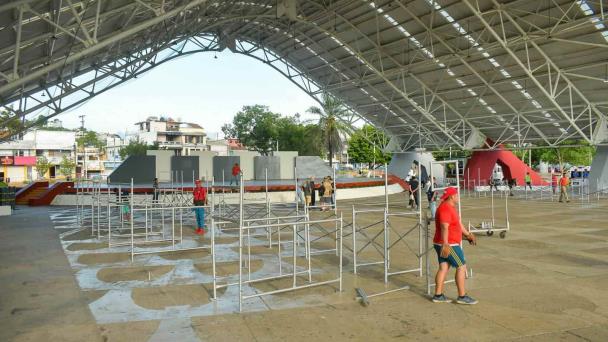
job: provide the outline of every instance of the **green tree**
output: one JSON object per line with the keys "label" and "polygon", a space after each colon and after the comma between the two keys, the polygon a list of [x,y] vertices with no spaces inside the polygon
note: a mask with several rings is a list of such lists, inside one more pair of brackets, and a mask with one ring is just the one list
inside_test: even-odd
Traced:
{"label": "green tree", "polygon": [[446,150],[436,151],[432,152],[433,158],[437,161],[449,160],[454,159],[467,159],[471,156],[472,152],[473,151],[463,150],[458,150],[455,149],[451,150]]}
{"label": "green tree", "polygon": [[388,141],[388,137],[381,131],[370,125],[366,125],[359,129],[353,132],[348,142],[348,152],[350,160],[357,163],[368,163],[370,168],[374,167],[374,163],[379,164],[389,163],[391,159],[391,154],[382,151],[382,146],[386,145]]}
{"label": "green tree", "polygon": [[244,145],[258,152],[263,155],[268,155],[275,145],[278,138],[277,121],[281,118],[279,114],[271,112],[267,106],[259,105],[245,106],[234,116],[232,124],[227,124],[222,127],[222,131],[226,137],[237,138]]}
{"label": "green tree", "polygon": [[279,118],[276,124],[278,145],[280,150],[297,151],[302,156],[321,156],[323,151],[323,146],[319,129],[316,125],[300,123],[297,114],[296,116],[284,117]]}
{"label": "green tree", "polygon": [[[562,147],[532,149],[532,156],[531,156],[533,163],[539,163],[542,161],[552,164],[556,164],[560,165],[560,169],[563,169],[567,164],[572,165],[588,165],[594,155],[596,150],[595,147],[588,145],[585,141],[566,140],[561,143]],[[578,147],[568,147],[568,145],[581,145]]]}
{"label": "green tree", "polygon": [[7,139],[17,135],[25,130],[26,127],[34,127],[43,126],[46,121],[45,117],[41,115],[33,120],[29,120],[22,118],[16,116],[15,114],[5,110],[0,110],[0,139]]}
{"label": "green tree", "polygon": [[72,158],[68,158],[68,157],[64,155],[60,164],[60,168],[59,172],[64,176],[67,177],[71,176],[75,168],[76,164]]}
{"label": "green tree", "polygon": [[150,149],[154,149],[153,146],[148,146],[145,142],[138,140],[131,140],[128,145],[120,149],[119,153],[120,157],[124,160],[129,156],[141,156],[146,155],[146,151]]}
{"label": "green tree", "polygon": [[76,139],[76,141],[79,147],[93,147],[100,148],[100,149],[104,147],[104,143],[100,140],[99,141],[98,135],[96,132],[92,131],[85,131],[83,135]]}
{"label": "green tree", "polygon": [[351,130],[349,126],[343,122],[347,121],[348,112],[343,102],[327,93],[324,93],[322,99],[322,103],[321,107],[313,106],[308,109],[307,112],[319,116],[318,125],[329,156],[329,166],[332,167],[333,156],[334,154],[342,151],[343,145],[342,136],[349,134]]}
{"label": "green tree", "polygon": [[35,168],[39,176],[39,178],[43,178],[46,173],[47,173],[51,166],[50,162],[48,161],[46,157],[43,156],[37,157]]}

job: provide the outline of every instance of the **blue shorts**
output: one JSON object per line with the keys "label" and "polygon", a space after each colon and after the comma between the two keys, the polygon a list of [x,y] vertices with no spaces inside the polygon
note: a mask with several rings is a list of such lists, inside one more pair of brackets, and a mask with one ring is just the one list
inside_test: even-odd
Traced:
{"label": "blue shorts", "polygon": [[452,246],[449,254],[447,258],[440,257],[442,245],[434,244],[434,247],[437,253],[438,259],[439,264],[443,263],[447,263],[451,266],[457,268],[462,266],[466,264],[466,262],[462,248],[458,245]]}

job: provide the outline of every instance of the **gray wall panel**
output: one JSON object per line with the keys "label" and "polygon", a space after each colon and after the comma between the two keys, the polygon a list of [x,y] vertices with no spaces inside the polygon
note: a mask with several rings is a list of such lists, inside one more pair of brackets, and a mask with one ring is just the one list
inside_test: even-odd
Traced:
{"label": "gray wall panel", "polygon": [[294,176],[295,159],[298,155],[298,151],[281,151],[277,152],[273,152],[273,156],[277,156],[280,157],[280,179],[294,179],[295,175]]}
{"label": "gray wall panel", "polygon": [[173,173],[174,177],[174,182],[179,183],[183,181],[185,183],[192,183],[194,180],[194,178],[200,178],[199,173],[199,160],[197,156],[173,156],[171,159],[171,169]]}
{"label": "gray wall panel", "polygon": [[210,151],[192,151],[190,156],[198,156],[199,160],[199,178],[207,177],[210,182],[213,173],[213,158],[216,154]]}
{"label": "gray wall panel", "polygon": [[327,164],[320,157],[316,156],[299,156],[295,158],[295,162],[297,171],[297,175],[298,179],[309,178],[309,177],[322,178],[326,176],[333,176],[333,172]]}
{"label": "gray wall panel", "polygon": [[239,150],[235,150],[231,152],[232,156],[236,156],[240,157],[240,165],[243,175],[244,180],[250,180],[254,179],[254,157],[259,156],[259,152]]}
{"label": "gray wall panel", "polygon": [[266,168],[268,171],[268,180],[280,179],[280,157],[276,156],[256,156],[254,158],[255,180],[265,180]]}
{"label": "gray wall panel", "polygon": [[135,184],[147,184],[151,186],[156,174],[156,156],[130,156],[117,168],[108,176],[108,182],[112,184],[123,183],[130,184],[132,177]]}
{"label": "gray wall panel", "polygon": [[231,177],[231,173],[234,163],[240,163],[240,157],[236,156],[213,156],[213,175],[215,179],[216,184],[222,182],[222,172],[224,172],[225,182],[227,185],[230,181]]}
{"label": "gray wall panel", "polygon": [[608,146],[598,146],[594,157],[591,165],[591,169],[589,177],[589,188],[591,192],[596,192],[596,191],[608,188]]}
{"label": "gray wall panel", "polygon": [[170,150],[149,150],[145,153],[149,156],[156,156],[156,177],[158,177],[160,182],[167,182],[171,181],[171,157],[175,155],[175,152]]}

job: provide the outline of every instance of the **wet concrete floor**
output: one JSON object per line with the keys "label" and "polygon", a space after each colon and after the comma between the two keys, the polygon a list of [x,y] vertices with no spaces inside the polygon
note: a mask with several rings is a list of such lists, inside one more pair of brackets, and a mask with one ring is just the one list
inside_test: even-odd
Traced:
{"label": "wet concrete floor", "polygon": [[[209,250],[141,255],[131,263],[127,247],[107,248],[107,244],[92,237],[88,231],[78,231],[73,208],[63,207],[34,208],[22,207],[13,216],[0,219],[0,341],[275,341],[282,340],[297,341],[463,340],[608,341],[608,301],[603,286],[608,280],[608,202],[562,203],[513,199],[509,201],[511,231],[502,239],[497,235],[479,234],[479,246],[464,248],[473,276],[467,282],[469,293],[480,301],[476,306],[431,303],[426,295],[426,279],[416,272],[391,277],[388,285],[384,285],[382,265],[359,267],[357,275],[353,275],[351,223],[352,204],[364,209],[363,202],[380,202],[380,198],[338,203],[344,218],[343,292],[335,284],[246,300],[243,313],[239,313],[236,286],[218,289],[218,300],[213,301]],[[233,282],[238,268],[238,243],[230,231],[218,235],[218,275],[222,276],[220,283]],[[418,268],[418,230],[414,230],[391,248],[391,269],[395,271]],[[251,277],[255,278],[275,274],[278,265],[276,248],[266,248],[264,236],[252,239]],[[476,225],[491,218],[489,198],[463,198],[463,222]],[[314,282],[336,278],[339,258],[330,252],[311,257]],[[381,213],[357,214],[357,224],[370,238],[380,232]],[[290,278],[252,284],[244,288],[247,295],[292,286]],[[369,306],[363,307],[355,299],[355,287],[363,288],[369,294],[397,288],[408,284],[410,289],[372,298]],[[415,226],[415,217],[391,217],[392,240]],[[333,233],[326,237],[319,228],[310,233],[319,238],[311,247],[312,252],[333,247]],[[373,242],[358,254],[358,263],[382,260]],[[495,198],[495,223],[505,225],[504,199]],[[402,205],[404,195],[391,195],[391,212],[408,212]],[[183,246],[204,246],[209,242],[186,233]],[[287,246],[282,253],[284,272],[291,271],[291,247]],[[445,293],[452,299],[457,293],[451,283]],[[367,241],[360,233],[357,238],[358,248],[364,247]],[[297,260],[298,267],[306,267],[306,260],[300,255]],[[314,212],[311,217],[324,218],[330,214]],[[297,279],[299,285],[307,284],[307,275]],[[286,229],[280,236],[288,239],[292,230]],[[433,271],[436,267],[434,254],[429,254]],[[167,249],[172,247],[163,245],[154,248]],[[382,244],[382,235],[374,240]]]}

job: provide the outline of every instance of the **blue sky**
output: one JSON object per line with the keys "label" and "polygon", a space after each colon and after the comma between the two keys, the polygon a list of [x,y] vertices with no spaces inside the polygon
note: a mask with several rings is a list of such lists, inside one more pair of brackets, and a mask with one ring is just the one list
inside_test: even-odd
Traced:
{"label": "blue sky", "polygon": [[157,116],[165,115],[202,125],[213,139],[224,123],[231,122],[233,115],[245,105],[261,104],[269,106],[272,111],[287,115],[299,113],[306,117],[305,112],[309,107],[318,104],[305,93],[279,73],[269,66],[249,57],[232,53],[226,50],[213,59],[214,53],[199,53],[166,63],[137,78],[97,96],[78,108],[58,116],[66,128],[74,128],[80,126],[78,115],[85,114],[85,126],[89,129],[104,132],[122,133],[135,130],[134,123],[153,115]]}

